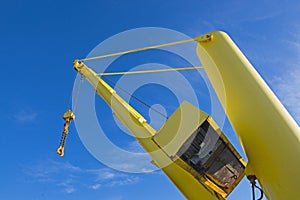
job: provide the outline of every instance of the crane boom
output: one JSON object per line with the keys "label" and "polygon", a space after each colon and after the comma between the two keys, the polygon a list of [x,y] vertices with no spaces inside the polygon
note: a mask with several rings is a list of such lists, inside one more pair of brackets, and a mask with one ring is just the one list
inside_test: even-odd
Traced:
{"label": "crane boom", "polygon": [[246,175],[255,175],[263,188],[264,192],[268,199],[276,200],[287,199],[299,199],[300,193],[298,182],[300,177],[300,128],[247,59],[226,33],[218,31],[207,34],[209,40],[198,43],[197,52],[208,76],[229,119],[240,141],[248,159],[246,171]]}
{"label": "crane boom", "polygon": [[170,178],[181,191],[187,199],[198,199],[200,194],[201,198],[209,200],[213,200],[218,199],[213,192],[206,189],[191,175],[186,171],[176,164],[171,162],[170,158],[163,152],[151,138],[156,134],[156,130],[149,125],[146,121],[142,115],[141,115],[117,94],[115,90],[108,85],[103,79],[99,78],[95,72],[87,66],[81,61],[76,60],[74,63],[74,67],[79,73],[85,77],[94,88],[98,95],[104,99],[107,104],[111,107],[114,113],[117,117],[131,132],[139,142],[150,155],[154,161],[156,165],[161,166],[166,166],[162,168],[162,169],[166,175]]}
{"label": "crane boom", "polygon": [[[148,124],[143,116],[140,114],[116,93],[116,91],[112,88],[82,61],[76,60],[74,63],[74,67],[94,88],[98,95],[104,99],[107,104],[111,107],[118,120],[125,125],[152,158],[154,164],[160,168],[164,172],[183,194],[188,199],[204,199],[208,200],[225,199],[243,177],[246,164],[217,126],[213,120],[205,113],[190,104],[185,102],[174,112],[161,129],[157,131]],[[212,145],[208,148],[212,148],[210,152],[211,156],[202,157],[198,155],[200,150],[192,147],[206,145],[203,139],[208,134],[220,139],[216,140],[216,145]]]}

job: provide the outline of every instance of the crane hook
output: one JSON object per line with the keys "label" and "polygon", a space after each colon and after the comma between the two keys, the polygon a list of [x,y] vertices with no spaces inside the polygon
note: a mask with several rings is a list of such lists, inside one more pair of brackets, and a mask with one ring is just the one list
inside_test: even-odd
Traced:
{"label": "crane hook", "polygon": [[263,190],[261,188],[256,185],[256,181],[257,179],[255,175],[248,175],[247,177],[250,182],[252,186],[252,194],[253,200],[255,200],[255,188],[259,189],[260,193],[260,197],[256,200],[262,200],[264,195]]}
{"label": "crane hook", "polygon": [[64,127],[62,134],[61,141],[60,139],[60,144],[56,152],[57,152],[58,155],[63,156],[64,154],[64,147],[67,135],[69,131],[68,128],[69,130],[69,125],[71,121],[75,119],[75,115],[74,114],[71,110],[67,110],[64,114],[63,116],[64,122],[65,120]]}

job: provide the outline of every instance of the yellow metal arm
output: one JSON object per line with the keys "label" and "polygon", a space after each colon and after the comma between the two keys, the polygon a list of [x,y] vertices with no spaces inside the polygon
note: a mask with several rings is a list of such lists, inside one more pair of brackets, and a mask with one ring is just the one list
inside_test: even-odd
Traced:
{"label": "yellow metal arm", "polygon": [[199,42],[197,48],[197,52],[208,76],[236,133],[243,147],[249,161],[246,170],[246,175],[255,175],[263,188],[264,192],[268,198],[273,200],[290,199],[299,199],[300,195],[299,185],[300,171],[300,131],[299,127],[251,64],[225,32],[213,32],[209,34],[210,40]]}
{"label": "yellow metal arm", "polygon": [[127,128],[135,130],[137,129],[138,133],[134,136],[141,138],[149,137],[154,135],[156,131],[146,122],[145,118],[141,115],[116,93],[116,91],[112,88],[91,69],[88,67],[81,61],[76,60],[74,63],[74,67],[81,75],[87,79],[94,88],[98,95],[111,107],[117,118],[123,122]]}
{"label": "yellow metal arm", "polygon": [[[115,90],[112,88],[91,69],[85,65],[82,61],[76,60],[74,62],[74,67],[81,75],[87,79],[94,88],[98,95],[104,99],[106,103],[110,106],[117,117],[129,130],[135,137],[152,158],[154,163],[163,170],[166,175],[167,175],[183,194],[188,199],[203,199],[207,200],[224,199],[221,195],[210,189],[203,184],[199,182],[200,176],[188,171],[194,171],[183,161],[179,158],[174,162],[170,156],[161,148],[153,138],[156,134],[156,130],[150,126],[142,115],[141,115],[117,94]],[[191,115],[187,111],[186,116]],[[227,194],[221,194],[225,197]],[[209,186],[210,182],[206,181]]]}

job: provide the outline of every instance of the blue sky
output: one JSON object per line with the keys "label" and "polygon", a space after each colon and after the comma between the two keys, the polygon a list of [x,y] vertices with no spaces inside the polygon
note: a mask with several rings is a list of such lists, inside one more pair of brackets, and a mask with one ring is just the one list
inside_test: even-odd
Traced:
{"label": "blue sky", "polygon": [[[61,117],[66,109],[76,74],[72,67],[72,60],[84,57],[98,44],[109,37],[126,30],[141,27],[162,27],[179,31],[191,37],[195,37],[210,31],[224,30],[231,36],[296,120],[300,124],[300,100],[299,82],[300,70],[298,64],[300,60],[300,36],[299,13],[300,5],[298,1],[237,1],[216,2],[212,1],[108,1],[30,1],[14,0],[1,3],[0,24],[0,56],[2,63],[1,91],[2,97],[0,101],[1,112],[0,116],[1,126],[0,142],[2,159],[0,167],[1,184],[0,198],[9,200],[24,199],[91,199],[185,199],[160,171],[146,174],[135,174],[123,173],[109,168],[97,161],[85,148],[72,125],[68,138],[66,156],[58,157],[55,152],[58,145],[63,124]],[[140,151],[139,147],[133,140],[116,130],[108,137],[119,146],[136,151]],[[241,185],[230,195],[229,200],[251,199],[250,186],[244,180]],[[146,93],[152,88],[145,88],[134,93],[151,104],[157,103],[155,98],[149,98]],[[238,149],[242,153],[233,132],[227,122],[224,127],[224,131]],[[96,108],[105,114],[110,112],[100,98],[96,98]],[[143,63],[142,58],[150,60],[156,52],[141,54],[137,62]],[[109,129],[113,121],[108,119],[101,122]],[[206,103],[205,94],[199,93],[199,97]],[[209,101],[202,106],[209,112]],[[188,72],[183,72],[184,77],[193,76]],[[142,113],[148,113],[142,107],[138,107]],[[129,68],[132,60],[125,63]],[[124,70],[128,68],[119,68],[115,70]],[[183,62],[176,60],[180,66]],[[170,62],[166,58],[162,62]],[[171,113],[172,107],[166,112]],[[175,60],[170,63],[176,65]]]}

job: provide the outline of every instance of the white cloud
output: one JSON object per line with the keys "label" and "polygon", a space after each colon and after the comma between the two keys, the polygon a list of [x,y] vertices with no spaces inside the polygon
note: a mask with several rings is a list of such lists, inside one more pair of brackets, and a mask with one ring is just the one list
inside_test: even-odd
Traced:
{"label": "white cloud", "polygon": [[111,182],[107,185],[112,187],[115,186],[121,186],[134,184],[139,182],[140,180],[140,178],[139,177],[131,176],[132,177],[128,177],[124,179],[111,181]]}
{"label": "white cloud", "polygon": [[296,69],[292,71],[291,71],[282,77],[275,77],[272,82],[274,86],[275,91],[282,102],[287,108],[293,116],[298,123],[299,125],[300,123],[300,88],[299,90],[300,84],[300,78],[299,80],[300,74],[300,69]]}
{"label": "white cloud", "polygon": [[62,188],[61,192],[62,190],[65,193],[70,194],[75,192],[76,190],[74,185],[73,184],[73,179],[69,178],[65,180],[62,180],[56,183],[56,186],[60,187],[58,188]]}
{"label": "white cloud", "polygon": [[92,169],[86,169],[75,166],[68,162],[59,162],[51,160],[47,161],[41,162],[28,166],[24,168],[24,173],[30,176],[31,183],[37,182],[41,184],[51,184],[56,186],[60,188],[62,192],[69,194],[76,192],[78,188],[85,188],[93,190],[98,190],[104,187],[123,186],[138,183],[141,179],[135,175],[119,172],[108,168]]}
{"label": "white cloud", "polygon": [[94,190],[98,190],[101,186],[101,184],[96,184],[89,187]]}
{"label": "white cloud", "polygon": [[103,179],[111,179],[115,177],[116,175],[113,173],[109,172],[105,172],[103,175]]}
{"label": "white cloud", "polygon": [[126,150],[137,153],[144,153],[145,151],[142,147],[137,140],[133,140],[135,141],[130,142],[126,148],[125,146]]}
{"label": "white cloud", "polygon": [[99,169],[90,169],[85,171],[90,174],[91,174],[95,177],[95,181],[102,181],[111,179],[115,178],[119,178],[121,173],[119,175],[119,173],[112,170],[108,168],[103,168]]}
{"label": "white cloud", "polygon": [[63,190],[68,194],[74,193],[75,192],[75,188],[73,187],[68,187]]}
{"label": "white cloud", "polygon": [[300,123],[300,69],[299,65],[300,59],[300,27],[297,23],[294,27],[293,31],[289,33],[288,40],[284,40],[285,44],[288,44],[288,50],[290,50],[289,57],[285,62],[289,69],[287,69],[286,73],[282,75],[274,77],[271,82],[274,87],[274,89],[279,98],[292,115],[299,125]]}
{"label": "white cloud", "polygon": [[17,121],[23,123],[31,122],[35,121],[38,115],[36,112],[30,109],[23,109],[17,112],[17,113],[13,115],[13,118]]}

